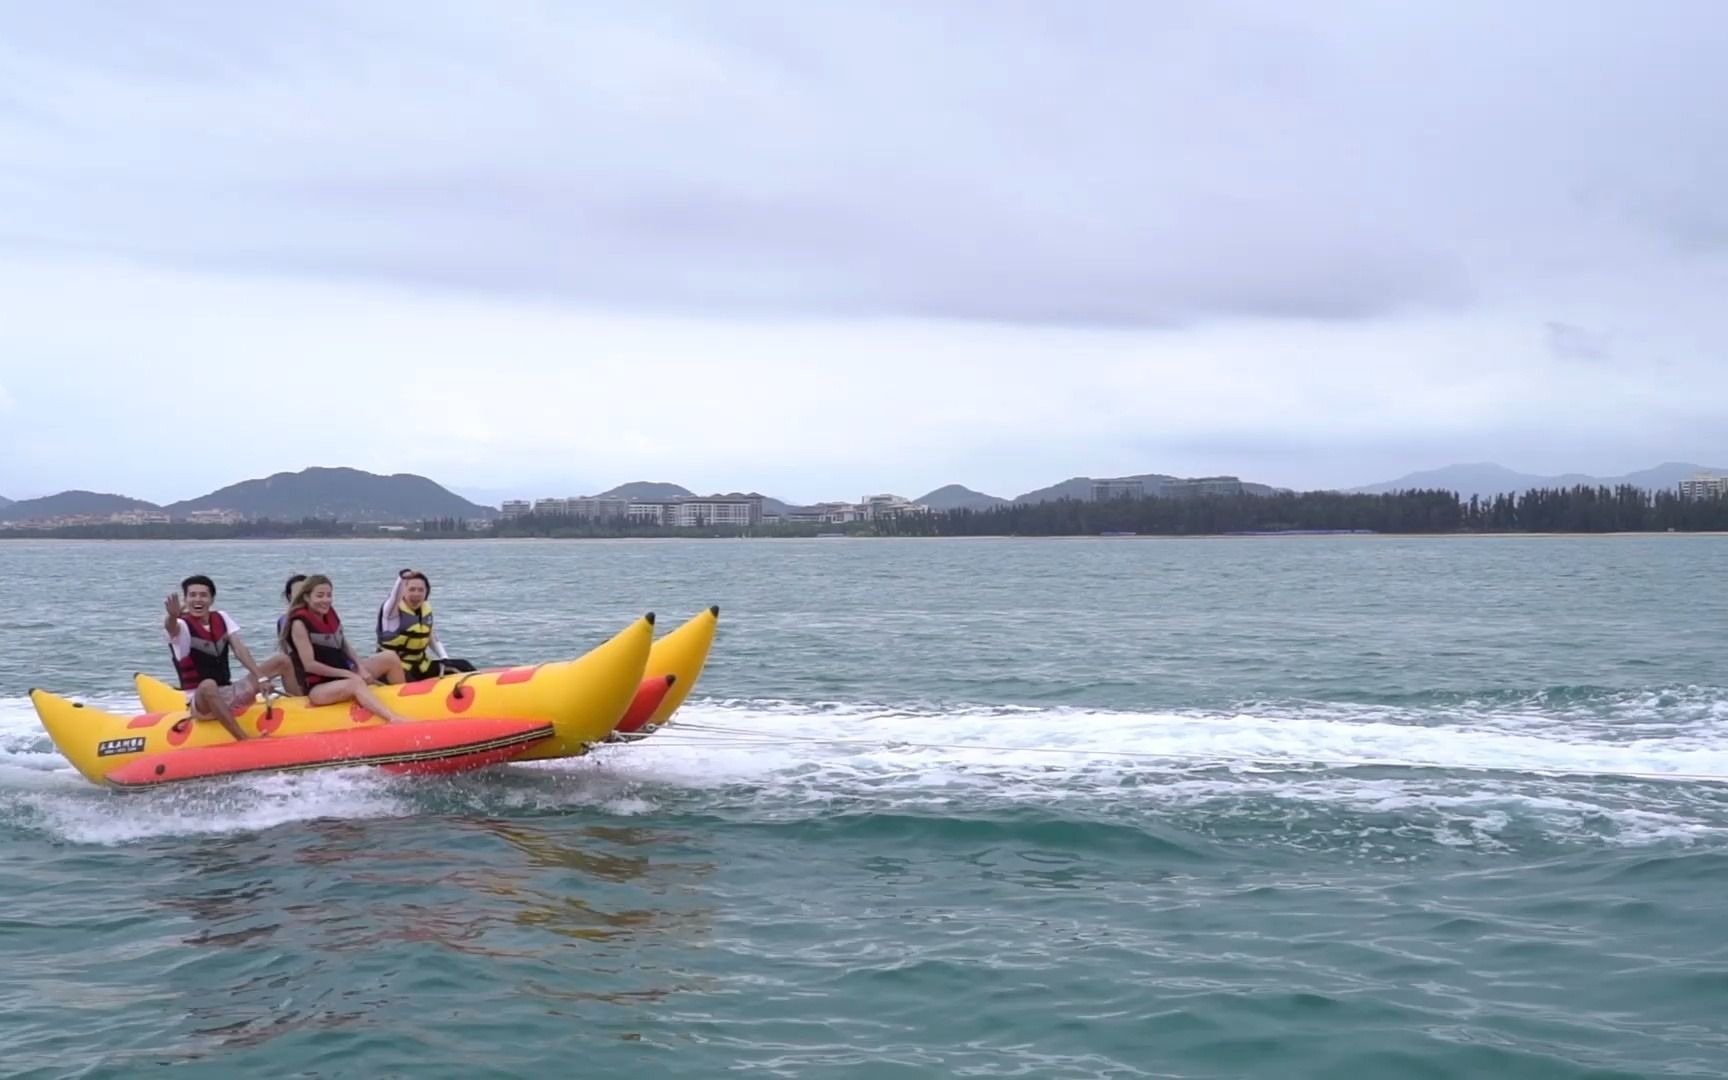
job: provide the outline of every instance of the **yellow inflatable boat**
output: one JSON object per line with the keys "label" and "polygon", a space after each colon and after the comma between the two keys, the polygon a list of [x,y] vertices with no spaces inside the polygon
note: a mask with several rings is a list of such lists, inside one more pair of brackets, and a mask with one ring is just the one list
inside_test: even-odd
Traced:
{"label": "yellow inflatable boat", "polygon": [[611,737],[611,741],[636,741],[646,737],[666,724],[688,696],[700,677],[717,631],[719,606],[711,607],[654,642],[645,670],[644,689],[652,682],[671,679],[663,699],[648,715],[642,716],[634,709],[620,722]]}
{"label": "yellow inflatable boat", "polygon": [[[701,675],[717,631],[719,607],[713,605],[678,628],[653,641],[636,692],[619,711],[615,733],[610,731],[611,741],[635,741],[646,737],[666,724],[688,696]],[[134,679],[141,705],[146,711],[167,713],[185,710],[185,694],[167,682],[139,673]],[[417,696],[442,701],[461,677],[448,675],[441,680],[410,684]],[[488,715],[540,718],[541,713],[511,711],[514,701],[502,706],[489,703]],[[649,701],[663,689],[665,695],[646,718],[638,717],[630,705],[637,700]],[[397,700],[407,687],[374,687],[389,702]],[[278,704],[305,710],[313,708],[302,698],[278,699]],[[567,754],[536,754],[530,751],[520,759],[549,756],[572,756]],[[670,687],[663,686],[668,676],[672,678]],[[468,676],[470,687],[478,676]]]}
{"label": "yellow inflatable boat", "polygon": [[[512,760],[574,756],[607,739],[636,696],[652,644],[653,617],[651,613],[578,659],[464,674],[396,686],[375,686],[372,690],[396,712],[412,720],[442,720],[465,716],[501,720],[544,721],[552,726],[548,736],[532,743]],[[109,713],[38,690],[31,693],[38,715],[57,748],[87,779],[103,784],[111,772],[140,755],[232,742],[230,736],[214,721],[189,722],[185,694],[166,682],[139,674],[134,680],[146,712],[135,717]],[[385,723],[355,702],[313,707],[305,697],[271,698],[268,714],[260,701],[235,717],[247,734],[294,735],[349,729],[356,725]]]}

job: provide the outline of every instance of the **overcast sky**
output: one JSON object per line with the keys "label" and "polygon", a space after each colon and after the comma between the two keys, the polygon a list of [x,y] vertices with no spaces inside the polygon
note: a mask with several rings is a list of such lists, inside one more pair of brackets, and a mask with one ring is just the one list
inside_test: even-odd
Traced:
{"label": "overcast sky", "polygon": [[212,2],[7,5],[0,27],[0,493],[17,498],[78,486],[169,502],[252,476],[320,464],[422,473],[462,491],[583,494],[634,478],[676,481],[699,491],[753,489],[799,502],[891,491],[913,496],[950,481],[1009,496],[1074,475],[1229,473],[1293,487],[1355,486],[1454,461],[1496,460],[1524,471],[1618,473],[1672,459],[1728,465],[1728,6],[1709,2],[1472,4],[1136,2],[570,3],[240,5]]}

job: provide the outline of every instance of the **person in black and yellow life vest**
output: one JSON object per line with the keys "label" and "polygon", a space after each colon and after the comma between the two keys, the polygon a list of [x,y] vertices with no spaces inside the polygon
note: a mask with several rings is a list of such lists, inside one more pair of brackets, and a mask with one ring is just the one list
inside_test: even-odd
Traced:
{"label": "person in black and yellow life vest", "polygon": [[368,687],[371,682],[403,683],[401,663],[394,653],[382,652],[362,660],[345,637],[340,618],[333,606],[333,587],[329,578],[315,573],[294,586],[279,641],[312,705],[319,706],[351,699],[390,722],[404,722],[404,718],[390,711]]}
{"label": "person in black and yellow life vest", "polygon": [[[224,611],[212,609],[217,587],[207,575],[192,575],[181,582],[181,592],[166,597],[164,627],[180,688],[187,693],[188,707],[194,719],[219,721],[237,741],[249,738],[235,720],[235,715],[256,701],[262,686],[271,678],[284,674],[290,665],[286,656],[274,655],[260,664],[240,638],[238,624]],[[232,677],[229,654],[238,658],[248,674],[237,682]]]}
{"label": "person in black and yellow life vest", "polygon": [[399,655],[408,681],[432,679],[454,672],[472,672],[475,666],[468,661],[449,657],[434,628],[434,616],[429,599],[431,589],[429,579],[423,572],[404,568],[399,573],[392,589],[379,611],[376,632],[378,645]]}

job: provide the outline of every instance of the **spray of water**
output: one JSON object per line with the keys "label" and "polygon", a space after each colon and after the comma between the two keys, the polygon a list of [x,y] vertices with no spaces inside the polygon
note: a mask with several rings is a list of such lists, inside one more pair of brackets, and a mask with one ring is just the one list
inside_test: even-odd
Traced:
{"label": "spray of water", "polygon": [[[1617,843],[1688,842],[1728,832],[1728,707],[1715,690],[1687,688],[1663,692],[1386,706],[1259,704],[1225,712],[1142,712],[953,706],[922,709],[765,701],[692,701],[679,713],[679,723],[640,744],[608,747],[582,759],[510,767],[430,784],[359,769],[254,777],[147,793],[110,794],[85,783],[57,755],[25,699],[0,700],[0,827],[40,830],[77,843],[125,843],[153,837],[264,829],[317,817],[362,818],[464,808],[490,813],[580,808],[611,815],[692,814],[775,821],[870,813],[958,815],[1028,810],[1120,823],[1179,819],[1213,831],[1263,829],[1321,844],[1330,830],[1420,837],[1435,843],[1493,848],[1532,837]],[[92,704],[125,710],[130,702],[94,700]]]}

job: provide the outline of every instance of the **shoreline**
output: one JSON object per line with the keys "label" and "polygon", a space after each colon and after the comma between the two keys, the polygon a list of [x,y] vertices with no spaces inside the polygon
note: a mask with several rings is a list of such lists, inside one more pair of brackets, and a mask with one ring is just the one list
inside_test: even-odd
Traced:
{"label": "shoreline", "polygon": [[1008,534],[944,535],[891,535],[849,534],[837,536],[522,536],[493,537],[403,534],[354,536],[167,537],[153,536],[119,537],[68,537],[0,534],[0,552],[7,542],[89,544],[183,543],[284,543],[307,542],[334,543],[480,543],[525,542],[568,543],[607,542],[655,543],[703,541],[1023,541],[1332,541],[1541,539],[1684,538],[1728,537],[1728,530],[1653,530],[1649,531],[1602,531],[1383,532],[1371,533],[1150,533],[1126,535],[1076,534],[1022,535]]}

